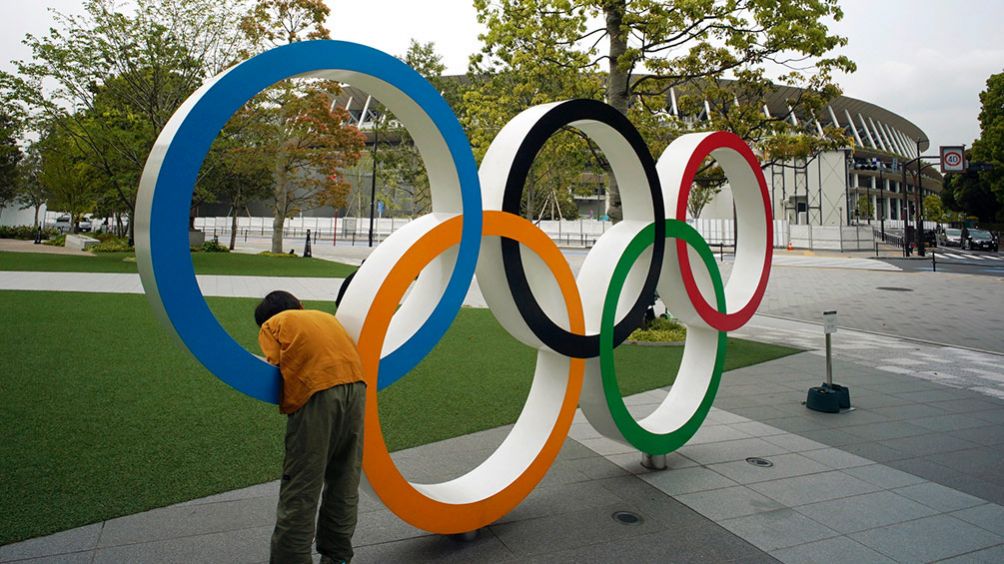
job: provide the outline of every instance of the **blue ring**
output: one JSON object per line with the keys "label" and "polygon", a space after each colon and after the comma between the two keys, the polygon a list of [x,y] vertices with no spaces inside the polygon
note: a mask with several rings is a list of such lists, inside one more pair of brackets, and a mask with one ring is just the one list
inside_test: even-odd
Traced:
{"label": "blue ring", "polygon": [[457,261],[442,299],[418,331],[401,346],[381,360],[378,388],[383,388],[400,379],[431,350],[447,330],[460,308],[473,277],[479,252],[482,223],[482,206],[476,165],[466,135],[449,105],[426,80],[406,64],[383,52],[362,45],[338,41],[307,41],[279,47],[254,57],[232,68],[205,92],[179,126],[167,150],[157,178],[149,223],[152,270],[163,306],[175,330],[190,352],[211,372],[233,388],[262,401],[279,403],[282,380],[278,370],[245,350],[223,329],[208,307],[197,284],[190,254],[186,220],[198,172],[211,144],[228,120],[242,105],[270,85],[290,77],[321,70],[343,70],[369,75],[392,85],[418,104],[437,127],[453,158],[459,180],[464,219]]}

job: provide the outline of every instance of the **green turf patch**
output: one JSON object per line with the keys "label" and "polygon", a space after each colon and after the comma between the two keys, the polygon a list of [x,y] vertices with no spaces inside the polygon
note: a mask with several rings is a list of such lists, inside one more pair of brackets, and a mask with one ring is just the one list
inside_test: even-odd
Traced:
{"label": "green turf patch", "polygon": [[[197,274],[226,275],[319,277],[343,278],[355,270],[354,266],[313,258],[291,258],[233,253],[192,253],[192,261]],[[33,253],[0,252],[0,270],[11,271],[137,273],[137,267],[133,253],[100,253],[93,256],[82,256]]]}
{"label": "green turf patch", "polygon": [[[155,319],[143,296],[129,295],[0,291],[0,310],[9,322],[0,324],[0,339],[5,367],[0,389],[4,404],[0,417],[5,439],[0,444],[0,508],[0,545],[278,478],[281,462],[284,419],[273,406],[245,397],[214,378],[175,343]],[[392,451],[513,422],[528,392],[535,354],[509,336],[486,310],[464,309],[440,344],[409,376],[380,394],[380,412]],[[618,375],[626,394],[668,384],[678,365],[682,347],[624,347],[618,348]],[[208,302],[224,327],[244,346],[255,351],[257,330],[253,320],[254,299],[208,298]],[[734,368],[798,352],[794,349],[732,340],[726,367]],[[331,303],[307,303],[308,307],[331,310]]]}

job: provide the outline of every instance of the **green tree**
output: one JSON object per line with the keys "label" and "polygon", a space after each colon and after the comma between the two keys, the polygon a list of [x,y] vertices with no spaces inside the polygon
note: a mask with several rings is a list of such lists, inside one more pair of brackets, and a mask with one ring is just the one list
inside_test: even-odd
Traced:
{"label": "green tree", "polygon": [[[336,82],[313,79],[293,79],[283,81],[256,97],[249,105],[262,122],[252,129],[258,134],[257,150],[247,153],[269,164],[272,170],[272,186],[273,228],[271,250],[276,253],[283,253],[283,231],[285,219],[303,210],[324,205],[344,207],[351,187],[342,171],[359,159],[366,138],[353,126],[349,125],[349,115],[344,108],[333,108],[332,100],[341,90]],[[330,11],[322,0],[257,0],[242,21],[241,26],[253,49],[260,50],[304,40],[329,38],[329,32],[323,25]]]}
{"label": "green tree", "polygon": [[39,215],[41,207],[46,204],[50,196],[48,189],[41,179],[42,169],[42,160],[38,144],[30,146],[25,152],[25,156],[18,165],[19,184],[17,196],[17,200],[23,209],[33,208],[34,214],[33,226],[37,229],[40,225]]}
{"label": "green tree", "polygon": [[940,196],[932,194],[925,197],[923,201],[924,213],[926,219],[934,222],[941,223],[949,221],[949,218],[942,204],[942,200]]}
{"label": "green tree", "polygon": [[[807,128],[813,115],[839,92],[830,79],[834,70],[852,71],[855,65],[844,56],[832,56],[830,51],[847,43],[844,38],[831,34],[824,21],[843,17],[836,0],[730,0],[726,1],[594,0],[475,0],[479,21],[486,26],[483,52],[472,59],[472,73],[513,71],[512,92],[521,93],[551,86],[549,77],[574,81],[581,87],[594,86],[581,95],[575,87],[537,97],[534,103],[549,101],[555,96],[603,99],[635,122],[657,156],[674,137],[689,130],[721,129],[735,132],[772,160],[807,155],[820,149],[849,144],[843,131],[829,128],[821,136]],[[777,90],[775,84],[803,87],[798,98],[788,100],[789,112],[768,116],[762,110],[764,99]],[[611,175],[608,181],[609,215],[616,220],[621,217],[619,192]],[[671,88],[679,89],[678,116],[671,115],[668,94]],[[484,100],[464,99],[471,104],[492,104],[495,100],[490,96]],[[795,125],[792,115],[811,118]]]}
{"label": "green tree", "polygon": [[855,213],[858,218],[865,218],[870,222],[874,214],[874,207],[871,198],[866,195],[861,195],[856,202]]}
{"label": "green tree", "polygon": [[134,210],[138,180],[153,142],[177,107],[205,80],[227,67],[248,49],[245,35],[233,31],[239,27],[244,1],[222,3],[211,0],[136,0],[131,11],[120,11],[120,3],[114,0],[85,0],[83,15],[76,16],[54,12],[55,25],[46,36],[27,35],[23,41],[32,51],[31,61],[15,61],[16,74],[0,72],[0,95],[5,102],[26,116],[35,132],[58,131],[94,169],[100,171],[103,188],[111,192],[131,217]]}
{"label": "green tree", "polygon": [[[981,109],[979,116],[980,128],[980,137],[974,141],[972,148],[972,157],[974,161],[988,163],[993,167],[989,170],[976,173],[975,183],[969,185],[975,191],[988,192],[994,196],[995,204],[979,211],[966,209],[979,217],[981,221],[989,222],[993,221],[1004,222],[1004,71],[990,76],[986,83],[986,90],[980,93]],[[982,200],[988,205],[990,198],[974,196],[973,200]]]}
{"label": "green tree", "polygon": [[74,233],[78,231],[78,224],[83,214],[93,211],[100,186],[100,172],[92,167],[69,135],[53,131],[37,142],[40,160],[38,180],[49,196],[48,205],[52,208],[67,212],[71,215],[71,228]]}
{"label": "green tree", "polygon": [[17,124],[12,116],[6,113],[0,113],[0,213],[15,199],[19,191],[19,182],[18,167],[23,155],[16,138],[17,132]]}

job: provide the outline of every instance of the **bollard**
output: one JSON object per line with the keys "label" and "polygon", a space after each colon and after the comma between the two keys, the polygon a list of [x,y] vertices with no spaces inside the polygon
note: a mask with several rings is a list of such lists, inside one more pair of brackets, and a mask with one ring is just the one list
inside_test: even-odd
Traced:
{"label": "bollard", "polygon": [[312,258],[311,245],[311,230],[307,228],[306,233],[306,239],[305,246],[303,254],[303,258]]}
{"label": "bollard", "polygon": [[934,272],[936,272],[936,265],[935,252],[931,250],[932,270]]}

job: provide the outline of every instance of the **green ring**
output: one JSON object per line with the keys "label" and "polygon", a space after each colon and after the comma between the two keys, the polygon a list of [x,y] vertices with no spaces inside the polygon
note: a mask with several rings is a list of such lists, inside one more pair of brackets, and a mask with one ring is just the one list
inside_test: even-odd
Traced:
{"label": "green ring", "polygon": [[[693,416],[677,430],[664,434],[653,433],[643,428],[628,411],[618,386],[613,351],[613,331],[617,302],[630,269],[643,252],[654,242],[655,224],[650,224],[633,238],[616,265],[604,302],[599,343],[601,376],[605,398],[613,421],[622,435],[632,446],[648,454],[665,454],[675,450],[687,442],[696,432],[708,414],[717,391],[724,365],[727,343],[727,333],[719,330],[715,361],[710,382],[704,397]],[[713,254],[703,237],[691,226],[679,220],[665,219],[666,237],[682,239],[696,250],[707,268],[714,286],[717,308],[722,314],[727,312],[721,275]]]}

